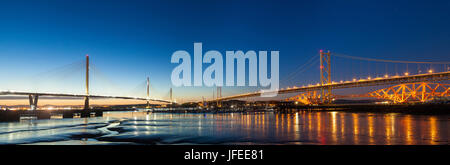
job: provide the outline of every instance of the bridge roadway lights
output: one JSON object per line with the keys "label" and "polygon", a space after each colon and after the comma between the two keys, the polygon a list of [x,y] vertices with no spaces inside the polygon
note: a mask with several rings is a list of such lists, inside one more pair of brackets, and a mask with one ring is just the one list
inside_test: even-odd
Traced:
{"label": "bridge roadway lights", "polygon": [[[340,83],[336,83],[328,84],[327,86],[332,88],[333,90],[337,89],[354,88],[364,87],[377,86],[394,85],[406,83],[430,82],[434,82],[445,81],[450,80],[450,71],[443,72],[430,74],[411,75],[407,76],[394,76],[389,78],[385,78],[368,80],[360,80],[348,82]],[[301,87],[279,90],[277,94],[298,93],[302,93],[310,91],[316,91],[321,90],[322,86],[318,85],[315,86]],[[227,100],[243,98],[260,96],[261,94],[259,91],[254,93],[250,93],[242,94],[231,96],[220,98],[220,100]]]}

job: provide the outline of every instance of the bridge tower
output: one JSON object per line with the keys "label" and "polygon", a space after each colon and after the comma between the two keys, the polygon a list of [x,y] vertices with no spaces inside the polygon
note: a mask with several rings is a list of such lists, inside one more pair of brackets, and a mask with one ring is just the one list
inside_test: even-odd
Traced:
{"label": "bridge tower", "polygon": [[85,102],[84,109],[87,110],[89,109],[89,56],[90,55],[86,54],[86,93]]}
{"label": "bridge tower", "polygon": [[[332,83],[331,78],[331,70],[330,55],[330,51],[326,52],[328,53],[323,52],[323,50],[320,50],[320,82],[321,86]],[[331,86],[327,87],[322,87],[321,90],[321,96],[320,101],[323,103],[330,103],[332,98],[331,99],[332,91]]]}
{"label": "bridge tower", "polygon": [[149,96],[150,92],[149,94],[150,90],[150,88],[149,90],[150,86],[149,77],[147,77],[147,107],[145,108],[150,108],[150,104],[149,100],[150,98]]}

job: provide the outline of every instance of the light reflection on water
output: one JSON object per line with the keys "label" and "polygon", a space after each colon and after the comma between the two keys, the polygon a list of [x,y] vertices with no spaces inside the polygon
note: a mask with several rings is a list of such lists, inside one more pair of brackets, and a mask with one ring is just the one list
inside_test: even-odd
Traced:
{"label": "light reflection on water", "polygon": [[434,116],[430,115],[417,115],[401,114],[326,112],[307,112],[285,113],[262,112],[248,113],[219,113],[215,114],[209,113],[205,114],[201,113],[157,113],[135,112],[105,112],[103,117],[87,118],[39,120],[16,122],[6,122],[0,123],[0,144],[333,144],[383,144],[392,145],[401,144],[412,145],[416,144],[437,145],[448,145],[448,135],[449,115]]}

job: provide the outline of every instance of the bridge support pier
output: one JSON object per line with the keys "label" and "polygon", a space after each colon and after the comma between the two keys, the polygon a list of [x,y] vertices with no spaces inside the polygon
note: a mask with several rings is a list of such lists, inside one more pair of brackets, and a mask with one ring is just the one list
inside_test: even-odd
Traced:
{"label": "bridge support pier", "polygon": [[84,108],[86,110],[90,109],[89,104],[89,97],[85,97],[85,101]]}
{"label": "bridge support pier", "polygon": [[149,94],[150,90],[149,88],[150,86],[149,77],[147,77],[147,103],[146,101],[147,105],[146,107],[147,109],[150,108],[149,96],[150,92]]}
{"label": "bridge support pier", "polygon": [[37,108],[38,99],[38,95],[29,95],[30,110],[36,110]]}

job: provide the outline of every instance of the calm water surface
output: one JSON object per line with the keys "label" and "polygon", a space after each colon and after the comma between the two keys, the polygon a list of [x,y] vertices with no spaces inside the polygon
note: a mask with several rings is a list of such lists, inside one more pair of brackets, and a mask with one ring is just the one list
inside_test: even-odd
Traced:
{"label": "calm water surface", "polygon": [[114,144],[299,144],[329,144],[333,145],[338,144],[384,144],[388,145],[397,144],[413,145],[417,144],[434,145],[448,145],[450,115],[423,115],[367,113],[322,112],[275,113],[271,112],[203,114],[193,113],[184,113],[180,114],[164,113],[129,112],[107,112],[103,117],[87,118],[39,120],[15,122],[0,122],[0,144],[73,144],[78,145],[105,144],[109,145]]}

